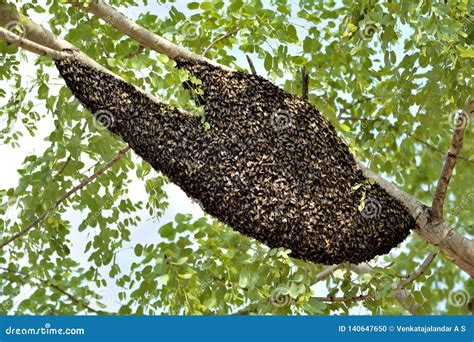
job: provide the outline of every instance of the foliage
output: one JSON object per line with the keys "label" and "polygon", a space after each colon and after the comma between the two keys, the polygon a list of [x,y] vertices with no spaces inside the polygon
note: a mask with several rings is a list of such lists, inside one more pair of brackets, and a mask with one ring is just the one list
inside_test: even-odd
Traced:
{"label": "foliage", "polygon": [[[356,275],[345,266],[317,284],[313,280],[324,267],[292,259],[290,251],[269,249],[208,217],[198,218],[179,213],[172,222],[160,222],[169,202],[163,188],[168,180],[128,152],[112,169],[72,197],[31,232],[0,251],[2,314],[69,314],[89,312],[91,307],[105,314],[228,314],[244,308],[252,314],[326,314],[356,312],[394,314],[406,312],[395,298],[391,286],[412,273],[432,248],[413,234],[403,246],[370,263],[376,267],[370,274]],[[132,0],[109,1],[124,13],[138,13],[137,23],[199,54],[209,46],[208,57],[231,67],[245,68],[245,53],[252,56],[258,71],[291,92],[300,93],[302,65],[310,72],[310,100],[337,127],[356,155],[420,201],[431,202],[445,153],[449,146],[456,110],[464,109],[474,86],[474,4],[472,0],[424,1],[355,1],[217,0],[186,3],[162,0],[158,4],[138,3]],[[18,172],[18,186],[0,191],[0,233],[2,240],[22,229],[55,204],[58,198],[115,155],[124,144],[91,118],[70,93],[48,58],[33,58],[12,45],[0,42],[1,61],[0,78],[8,86],[1,90],[0,140],[11,149],[30,148],[22,144],[25,134],[47,142],[45,151],[28,154]],[[173,105],[199,113],[191,95],[181,85],[189,76],[174,69],[173,61],[148,49],[135,53],[140,45],[100,20],[60,1],[15,1],[16,8],[33,19],[40,15],[46,18],[43,24],[122,77]],[[408,305],[417,304],[419,313],[466,314],[468,295],[474,293],[474,284],[447,259],[439,255],[429,270],[409,286]],[[467,127],[465,142],[448,192],[447,217],[450,224],[464,234],[473,236],[474,181],[474,144],[472,124]],[[160,228],[150,244],[132,243],[131,236],[145,218],[138,215],[144,208]],[[148,196],[137,202],[129,199],[131,180],[138,178]],[[316,297],[353,296],[367,295],[366,299],[335,303],[319,301]],[[121,252],[133,248],[129,264],[119,262]],[[454,298],[461,293],[466,297],[461,306]],[[28,64],[33,70],[28,76],[22,69]],[[70,297],[57,290],[66,289]],[[40,122],[49,122],[47,130]]]}

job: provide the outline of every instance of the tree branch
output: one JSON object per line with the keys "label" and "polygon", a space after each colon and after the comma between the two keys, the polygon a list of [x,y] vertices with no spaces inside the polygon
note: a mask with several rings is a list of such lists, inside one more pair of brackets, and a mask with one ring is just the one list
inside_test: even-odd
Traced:
{"label": "tree branch", "polygon": [[[474,242],[458,233],[443,221],[433,222],[430,212],[427,207],[413,197],[402,191],[357,161],[365,177],[374,179],[377,183],[391,195],[403,203],[411,215],[415,218],[417,225],[415,232],[423,239],[429,243],[439,246],[443,253],[468,274],[474,277]],[[28,21],[25,25],[26,29],[26,38],[37,43],[57,50],[68,49],[75,49],[71,44],[57,37],[37,24]],[[138,35],[147,30],[130,21],[111,8],[104,5],[102,1],[95,1],[90,8],[100,8],[96,12],[100,14],[117,14],[112,17],[107,17],[113,26],[119,26],[132,35]],[[145,46],[165,44],[162,48],[169,47],[170,56],[178,56],[183,49],[176,46],[160,37],[156,42],[155,35],[149,31],[143,40],[149,42]],[[20,17],[17,12],[13,13],[7,3],[0,3],[0,23],[5,24]],[[84,63],[114,76],[120,78],[79,51],[77,56]],[[136,87],[135,88],[153,100],[157,101],[153,96]],[[207,59],[192,54],[191,58],[196,58],[207,61]],[[227,67],[219,66],[226,70],[231,70]],[[212,65],[217,64],[209,61]]]}
{"label": "tree branch", "polygon": [[230,71],[228,67],[223,66],[200,55],[191,52],[142,27],[129,19],[108,4],[101,0],[94,0],[88,3],[88,7],[84,6],[84,3],[76,0],[67,0],[68,3],[87,12],[94,14],[124,34],[137,41],[138,43],[155,51],[166,55],[172,59],[175,59],[179,57],[194,60],[204,61],[212,65],[220,67],[223,69]]}
{"label": "tree branch", "polygon": [[344,267],[344,263],[339,264],[326,267],[324,270],[317,274],[313,280],[313,284],[314,284],[326,278],[336,271],[336,270],[341,268]]}
{"label": "tree branch", "polygon": [[57,285],[52,283],[50,281],[46,281],[42,280],[47,283],[48,286],[68,297],[69,299],[77,305],[81,307],[83,307],[90,311],[99,315],[103,313],[91,307],[87,304],[76,297],[67,291],[63,289]]}
{"label": "tree branch", "polygon": [[435,258],[437,254],[438,253],[430,252],[429,253],[423,262],[416,270],[413,274],[412,274],[406,279],[400,282],[396,287],[397,290],[401,290],[403,289],[412,283],[423,274],[430,265]]}
{"label": "tree branch", "polygon": [[45,46],[36,43],[20,36],[12,32],[0,27],[0,39],[12,44],[41,56],[48,56],[58,60],[64,58],[68,55],[67,53],[51,49]]}
{"label": "tree branch", "polygon": [[25,227],[15,234],[1,243],[0,245],[0,249],[2,249],[9,244],[27,233],[36,226],[42,222],[53,212],[58,209],[61,204],[72,195],[80,190],[89,184],[106,171],[118,162],[122,157],[130,148],[127,146],[119,151],[117,155],[111,160],[105,164],[100,168],[92,175],[79,184],[68,191],[57,200],[54,205],[37,217],[32,223]]}
{"label": "tree branch", "polygon": [[[431,208],[433,217],[436,219],[442,219],[444,203],[448,187],[458,156],[463,144],[464,132],[466,124],[462,124],[455,128],[450,149],[447,155],[436,189]],[[458,122],[467,123],[469,119],[469,115],[468,112],[462,111],[458,114]],[[474,112],[474,100],[469,103],[469,112]]]}
{"label": "tree branch", "polygon": [[301,74],[302,72],[302,98],[306,100],[308,100],[309,84],[309,74],[306,70],[306,68],[304,65],[302,68]]}
{"label": "tree branch", "polygon": [[246,55],[246,58],[248,62],[251,72],[253,75],[257,75],[257,72],[254,65],[252,60],[249,55]]}
{"label": "tree branch", "polygon": [[[418,304],[408,305],[407,300],[409,294],[406,289],[407,286],[412,283],[423,274],[426,270],[431,264],[438,253],[430,252],[427,256],[423,262],[410,276],[396,284],[392,284],[392,290],[394,294],[394,298],[399,302],[401,306],[413,315],[417,314],[417,311],[419,307]],[[373,271],[372,267],[366,263],[362,263],[357,265],[351,264],[350,266],[350,270],[358,274],[362,274],[369,273]]]}
{"label": "tree branch", "polygon": [[359,165],[365,177],[374,180],[391,195],[399,200],[406,207],[408,211],[416,221],[417,225],[415,232],[424,240],[429,243],[440,247],[444,254],[454,262],[459,267],[474,278],[474,242],[453,229],[443,220],[434,222],[431,216],[430,210],[421,202],[396,187],[366,167],[359,161]]}
{"label": "tree branch", "polygon": [[[412,134],[411,137],[416,141],[426,146],[433,151],[443,154],[445,156],[447,156],[447,153],[444,151],[438,148],[432,144],[419,138],[414,134]],[[457,159],[465,161],[465,162],[474,163],[474,159],[471,159],[458,155]]]}
{"label": "tree branch", "polygon": [[134,51],[130,53],[124,58],[129,59],[130,59],[135,57],[142,53],[145,49],[146,48],[142,45],[138,45],[140,46]]}
{"label": "tree branch", "polygon": [[72,44],[58,37],[51,32],[40,25],[21,15],[6,2],[0,2],[0,25],[4,26],[13,21],[21,21],[24,30],[23,34],[23,38],[31,41],[48,48],[59,51],[66,50],[71,50],[77,52],[77,58],[83,62],[102,71],[120,78],[120,77],[116,75],[80,51]]}
{"label": "tree branch", "polygon": [[[89,306],[87,303],[76,297],[59,286],[51,282],[36,276],[33,276],[33,279],[35,279],[49,287],[67,296],[72,301],[79,306],[97,314],[103,313]],[[19,275],[27,279],[31,279],[31,276],[20,271],[13,270],[9,268],[5,267],[0,267],[1,269],[13,274]],[[26,282],[22,283],[25,284]],[[38,286],[37,284],[34,285]]]}
{"label": "tree branch", "polygon": [[[63,173],[67,166],[70,162],[72,158],[72,153],[69,153],[69,154],[66,160],[63,165],[58,172],[54,175],[53,179],[57,178],[59,175]],[[82,140],[82,136],[84,132],[87,125],[87,120],[86,120],[80,130],[80,140]]]}
{"label": "tree branch", "polygon": [[[338,118],[343,120],[358,121],[367,121],[365,122],[374,121],[372,122],[379,121],[387,121],[383,118],[369,118],[350,116],[342,116],[342,114],[341,113],[338,117]],[[437,147],[430,143],[419,138],[414,134],[410,134],[409,137],[413,138],[416,141],[426,146],[431,149],[431,150],[442,154],[445,156],[447,155],[447,152],[437,148]],[[474,163],[474,159],[471,159],[458,155],[457,159],[465,161],[465,162]],[[394,125],[390,125],[388,126],[397,130],[395,126]]]}

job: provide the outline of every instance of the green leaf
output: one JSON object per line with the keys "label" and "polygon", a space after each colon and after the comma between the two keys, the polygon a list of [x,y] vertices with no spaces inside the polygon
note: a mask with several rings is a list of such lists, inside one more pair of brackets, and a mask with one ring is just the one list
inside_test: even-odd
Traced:
{"label": "green leaf", "polygon": [[175,235],[175,231],[173,226],[173,222],[169,222],[161,227],[159,230],[159,232],[161,236],[170,240],[174,239]]}
{"label": "green leaf", "polygon": [[267,53],[265,57],[264,64],[265,69],[268,71],[270,71],[272,67],[272,57],[271,55]]}
{"label": "green leaf", "polygon": [[239,278],[239,287],[244,288],[245,288],[248,286],[250,279],[250,271],[247,269],[245,269],[240,273]]}
{"label": "green leaf", "polygon": [[137,244],[134,249],[135,255],[137,256],[141,256],[143,251],[143,246],[141,244]]}
{"label": "green leaf", "polygon": [[192,10],[198,9],[200,5],[199,4],[198,2],[191,2],[187,4],[187,7]]}

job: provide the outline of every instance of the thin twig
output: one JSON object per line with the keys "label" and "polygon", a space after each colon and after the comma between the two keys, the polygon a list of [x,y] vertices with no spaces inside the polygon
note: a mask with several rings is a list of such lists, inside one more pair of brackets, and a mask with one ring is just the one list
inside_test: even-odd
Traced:
{"label": "thin twig", "polygon": [[430,265],[435,258],[437,254],[437,253],[434,252],[430,252],[425,259],[422,264],[418,267],[414,273],[410,275],[407,279],[400,281],[400,282],[396,287],[397,290],[401,290],[408,286],[408,285],[412,283],[423,274]]}
{"label": "thin twig", "polygon": [[[55,178],[61,174],[65,169],[71,160],[72,158],[72,153],[69,153],[69,154],[64,164],[61,168],[56,174],[53,178]],[[87,125],[87,120],[86,120],[80,130],[80,141],[82,138],[82,136],[84,132]]]}
{"label": "thin twig", "polygon": [[319,301],[326,302],[345,302],[362,301],[373,297],[370,295],[358,295],[360,296],[350,297],[310,297]]}
{"label": "thin twig", "polygon": [[307,71],[305,66],[303,66],[302,69],[301,74],[302,72],[302,98],[306,100],[308,99],[309,85],[309,74]]}
{"label": "thin twig", "polygon": [[252,60],[249,55],[246,55],[246,58],[248,62],[250,69],[253,75],[257,75],[257,72],[254,65]]}
{"label": "thin twig", "polygon": [[341,118],[343,113],[347,111],[348,109],[362,103],[364,103],[381,97],[379,96],[368,96],[370,97],[366,97],[360,98],[357,100],[344,106],[339,110],[339,115],[336,117],[339,119]]}
{"label": "thin twig", "polygon": [[142,53],[145,49],[146,48],[142,45],[138,45],[140,46],[134,51],[125,56],[125,59],[131,59],[137,56]]}
{"label": "thin twig", "polygon": [[63,289],[57,285],[52,283],[49,281],[50,282],[46,282],[48,286],[65,295],[66,296],[73,302],[79,306],[84,308],[99,315],[101,314],[101,312],[91,307],[87,304],[70,293]]}
{"label": "thin twig", "polygon": [[[36,276],[32,276],[24,273],[20,271],[15,270],[5,267],[0,267],[0,269],[7,271],[7,272],[22,276],[27,280],[32,278],[35,279],[49,287],[65,295],[78,305],[92,312],[97,314],[101,314],[101,312],[89,306],[87,303],[76,297],[59,286],[51,282]],[[34,285],[38,286],[37,284]]]}
{"label": "thin twig", "polygon": [[236,28],[231,31],[221,36],[210,43],[210,45],[205,48],[201,53],[201,55],[205,57],[212,47],[213,47],[218,43],[233,35],[239,31],[239,28]]}
{"label": "thin twig", "polygon": [[[465,127],[469,121],[469,114],[465,111],[461,111],[458,115],[458,119],[461,124],[454,130],[450,148],[444,163],[443,167],[436,189],[431,208],[432,212],[432,216],[436,219],[442,219],[444,203],[448,187],[458,156],[463,144],[464,134]],[[469,113],[474,112],[474,100],[471,100],[469,106]]]}
{"label": "thin twig", "polygon": [[[415,134],[411,135],[411,137],[416,141],[426,146],[432,150],[432,151],[440,153],[444,155],[445,156],[447,156],[447,152],[443,151],[444,150],[439,149],[434,145],[417,137]],[[458,155],[457,159],[465,161],[465,162],[474,163],[474,159],[470,159],[460,155]]]}
{"label": "thin twig", "polygon": [[49,214],[53,212],[67,199],[72,195],[86,186],[110,168],[119,161],[122,157],[130,148],[128,146],[121,149],[115,157],[104,165],[92,175],[86,179],[78,185],[68,191],[57,200],[54,205],[44,212],[38,217],[30,224],[0,244],[0,249],[2,249],[9,244],[27,233],[33,228],[39,224],[47,218]]}
{"label": "thin twig", "polygon": [[[419,138],[414,134],[410,134],[407,136],[412,138],[416,141],[426,146],[432,150],[432,151],[440,153],[444,155],[446,157],[448,153],[425,141]],[[345,116],[339,115],[338,118],[342,120],[359,121],[386,121],[386,119],[382,118],[368,118],[352,116]],[[474,163],[474,159],[467,158],[463,156],[459,155],[458,154],[457,159],[465,162]],[[397,127],[393,125],[389,125],[388,127],[393,128],[398,131]]]}

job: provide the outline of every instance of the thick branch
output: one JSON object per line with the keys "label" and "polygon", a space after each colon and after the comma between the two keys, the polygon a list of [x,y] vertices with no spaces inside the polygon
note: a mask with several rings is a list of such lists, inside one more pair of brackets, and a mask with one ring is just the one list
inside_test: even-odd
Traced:
{"label": "thick branch", "polygon": [[417,225],[415,231],[421,238],[429,243],[440,247],[444,254],[469,275],[474,276],[474,241],[468,239],[453,229],[444,221],[433,222],[430,212],[426,206],[413,197],[402,191],[369,169],[359,162],[359,165],[366,177],[374,180],[391,195],[403,203],[411,215],[415,218]]}
{"label": "thick branch", "polygon": [[224,69],[231,70],[200,55],[191,52],[173,43],[135,23],[101,0],[93,0],[85,8],[84,3],[74,0],[68,0],[68,3],[76,7],[93,14],[100,18],[124,34],[135,40],[142,45],[158,52],[164,54],[173,59],[180,57],[192,60],[204,61],[212,65],[220,67]]}
{"label": "thick branch", "polygon": [[[444,203],[448,187],[458,156],[463,144],[464,133],[465,127],[469,119],[469,115],[466,111],[461,111],[457,119],[461,124],[455,128],[450,149],[447,155],[436,189],[431,208],[433,217],[436,219],[442,219]],[[469,112],[474,112],[474,100],[470,104]]]}
{"label": "thick branch", "polygon": [[44,212],[39,216],[30,224],[22,229],[18,232],[0,244],[0,249],[2,249],[9,244],[27,233],[42,222],[52,213],[57,210],[60,205],[71,196],[89,184],[106,171],[118,162],[122,157],[129,149],[129,147],[124,147],[126,148],[121,149],[115,157],[100,168],[92,175],[79,184],[68,191],[57,200],[54,205]]}
{"label": "thick branch", "polygon": [[[431,219],[430,214],[425,206],[413,197],[400,190],[382,178],[360,164],[360,166],[365,176],[373,179],[390,194],[402,202],[411,214],[417,221],[417,226],[416,231],[425,241],[439,246],[443,252],[450,258],[462,269],[472,276],[474,276],[474,242],[464,237],[449,227],[444,221],[433,223]],[[69,49],[75,49],[72,45],[56,37],[50,32],[29,20],[25,25],[26,29],[26,38],[39,44],[56,50]],[[19,18],[18,14],[11,11],[8,5],[4,3],[0,5],[0,23],[4,24]],[[77,52],[81,60],[87,64],[110,74],[113,74],[82,53]],[[123,17],[117,17],[117,22],[129,27],[135,25]],[[154,99],[152,95],[146,94],[149,98]],[[168,42],[173,48],[175,45]],[[148,38],[153,34],[149,33]],[[102,4],[101,1],[96,4]]]}
{"label": "thick branch", "polygon": [[326,278],[336,271],[336,270],[341,268],[345,265],[342,263],[340,264],[334,265],[326,267],[324,270],[317,274],[313,280],[313,284],[314,284]]}
{"label": "thick branch", "polygon": [[51,57],[55,59],[61,59],[66,57],[67,53],[51,49],[45,46],[36,43],[20,36],[12,32],[0,27],[0,39],[12,44],[41,56],[47,56]]}
{"label": "thick branch", "polygon": [[21,24],[24,30],[23,37],[24,38],[43,46],[51,49],[60,51],[65,50],[72,50],[76,52],[78,56],[77,57],[83,62],[104,72],[111,74],[113,73],[86,55],[82,53],[72,44],[56,36],[50,31],[38,24],[22,16],[7,3],[0,2],[0,25],[4,26],[12,22],[21,20]]}

